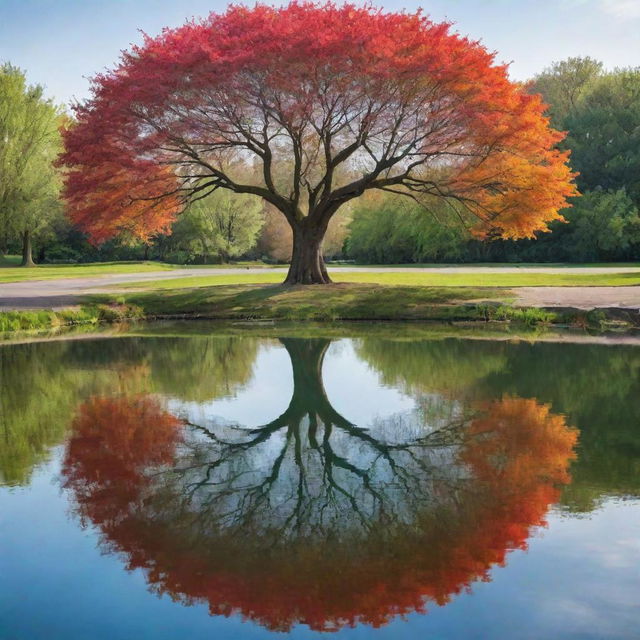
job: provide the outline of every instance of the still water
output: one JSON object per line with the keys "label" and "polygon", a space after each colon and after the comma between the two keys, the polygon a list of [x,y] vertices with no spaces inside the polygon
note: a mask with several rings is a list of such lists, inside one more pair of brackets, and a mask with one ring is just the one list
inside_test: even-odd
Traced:
{"label": "still water", "polygon": [[136,333],[0,346],[0,636],[3,640],[86,639],[335,638],[640,638],[640,346],[556,341],[478,339],[429,329],[391,326],[315,329],[313,335],[282,329],[249,330],[208,324],[174,324],[140,327]]}

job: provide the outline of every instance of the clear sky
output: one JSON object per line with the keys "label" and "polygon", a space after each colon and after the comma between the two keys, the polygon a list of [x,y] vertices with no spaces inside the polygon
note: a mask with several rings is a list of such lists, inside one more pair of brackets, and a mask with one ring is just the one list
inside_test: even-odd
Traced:
{"label": "clear sky", "polygon": [[[45,85],[48,95],[61,104],[88,96],[88,77],[114,65],[121,50],[140,40],[139,29],[153,35],[166,26],[178,26],[188,18],[207,15],[211,11],[222,11],[227,3],[220,0],[0,0],[0,61],[8,61],[24,69],[30,81]],[[606,67],[625,66],[640,66],[640,0],[423,0],[375,0],[373,4],[396,10],[404,8],[414,10],[421,6],[434,20],[452,20],[460,33],[482,41],[489,50],[497,52],[497,60],[511,63],[511,75],[517,79],[526,79],[554,61],[577,55],[588,55],[603,61]]]}

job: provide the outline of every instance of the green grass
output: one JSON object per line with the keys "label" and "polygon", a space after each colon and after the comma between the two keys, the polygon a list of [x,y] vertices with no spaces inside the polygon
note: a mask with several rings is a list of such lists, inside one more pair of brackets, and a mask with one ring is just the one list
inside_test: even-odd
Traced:
{"label": "green grass", "polygon": [[0,313],[0,332],[6,336],[16,332],[49,330],[71,325],[88,326],[134,319],[201,318],[236,321],[291,321],[302,328],[314,321],[357,320],[366,321],[441,321],[500,322],[516,326],[541,327],[553,324],[599,329],[625,329],[638,324],[635,313],[609,314],[613,310],[592,312],[568,309],[556,311],[534,308],[511,307],[509,289],[495,289],[392,286],[369,284],[343,284],[328,286],[225,285],[166,291],[129,292],[117,295],[105,294],[90,296],[82,308],[59,311],[32,311]]}
{"label": "green grass", "polygon": [[46,265],[29,268],[20,267],[13,264],[0,264],[0,282],[16,282],[32,280],[44,280],[61,278],[92,277],[114,274],[172,270],[177,266],[154,262],[113,262],[109,263],[96,263],[77,265]]}
{"label": "green grass", "polygon": [[498,262],[458,263],[399,263],[391,264],[355,263],[352,261],[335,261],[330,264],[337,266],[360,268],[380,267],[397,268],[427,268],[435,270],[445,268],[474,267],[514,269],[523,268],[613,268],[619,267],[628,268],[640,268],[640,262],[580,263],[530,263],[524,262],[520,263]]}
{"label": "green grass", "polygon": [[126,320],[142,318],[142,310],[132,305],[113,303],[111,304],[101,304],[85,305],[79,308],[68,309],[57,311],[48,310],[26,311],[14,311],[0,312],[0,335],[7,333],[19,332],[42,331],[77,325],[95,325],[105,322],[120,322]]}
{"label": "green grass", "polygon": [[[186,289],[178,288],[169,291],[134,292],[121,296],[126,304],[132,304],[141,308],[146,316],[173,316],[186,315],[225,319],[346,320],[408,320],[474,318],[471,305],[460,305],[467,300],[492,298],[506,299],[507,291],[484,291],[472,288],[448,289],[429,287],[392,287],[367,284],[342,284],[326,286],[299,286],[295,287],[233,284]],[[110,296],[93,296],[95,301],[105,302],[112,300]]]}
{"label": "green grass", "polygon": [[265,267],[269,266],[262,263],[252,262],[241,262],[225,265],[176,265],[159,262],[148,261],[114,262],[65,265],[44,265],[31,268],[19,267],[19,257],[13,256],[6,256],[0,264],[0,283],[18,282],[32,280],[43,280],[63,278],[70,278],[93,277],[120,274],[161,271],[186,270],[193,268],[203,268],[220,269],[244,267]]}
{"label": "green grass", "polygon": [[[576,274],[506,273],[502,274],[421,272],[417,273],[403,272],[371,273],[353,272],[330,273],[333,280],[338,283],[375,284],[393,286],[440,287],[479,287],[556,286],[607,286],[640,285],[640,273]],[[118,285],[119,288],[152,290],[167,289],[173,290],[177,289],[239,284],[280,284],[284,277],[283,273],[256,273],[185,277],[178,279],[134,282]]]}
{"label": "green grass", "polygon": [[[346,273],[334,273],[332,277],[337,282],[344,282],[409,286],[471,287],[558,286],[615,286],[640,284],[640,273],[615,273],[615,267],[640,267],[640,264],[525,264],[488,264],[448,265],[443,264],[405,265],[387,265],[391,271],[387,273],[366,273],[365,268],[381,265],[353,265],[354,271]],[[174,265],[158,262],[115,262],[69,265],[44,265],[31,268],[19,267],[20,256],[5,256],[0,262],[0,283],[66,278],[95,277],[118,274],[181,270],[186,271],[193,268],[209,268],[218,273],[228,268],[248,267],[257,268],[269,268],[275,266],[257,262],[239,262],[226,265]],[[219,275],[180,278],[180,280],[131,283],[121,286],[131,288],[162,289],[237,284],[271,284],[280,283],[284,277],[282,273]],[[568,268],[585,267],[610,267],[612,272],[603,274],[509,273],[441,273],[440,268],[450,266],[468,268],[487,266],[499,268],[538,267]],[[429,268],[428,272],[419,273],[397,271],[393,268]],[[280,266],[283,273],[287,266]]]}

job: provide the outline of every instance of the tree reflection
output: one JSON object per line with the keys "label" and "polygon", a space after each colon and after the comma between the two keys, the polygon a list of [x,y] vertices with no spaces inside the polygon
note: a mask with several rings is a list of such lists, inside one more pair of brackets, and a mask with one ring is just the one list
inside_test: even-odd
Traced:
{"label": "tree reflection", "polygon": [[395,616],[423,610],[429,601],[442,604],[476,580],[488,579],[491,566],[504,563],[508,550],[524,548],[532,527],[542,525],[549,505],[558,499],[560,485],[566,483],[577,435],[560,417],[535,400],[508,396],[483,405],[465,406],[452,398],[441,401],[442,410],[422,421],[387,418],[367,428],[356,425],[333,409],[322,384],[322,364],[329,340],[282,339],[292,363],[294,388],[288,408],[277,419],[252,429],[219,421],[199,425],[170,415],[154,397],[94,398],[79,408],[62,472],[80,518],[99,527],[106,548],[125,555],[129,569],[142,568],[152,589],[185,603],[208,602],[212,614],[240,614],[271,629],[286,630],[299,623],[324,631],[364,622],[378,627]]}

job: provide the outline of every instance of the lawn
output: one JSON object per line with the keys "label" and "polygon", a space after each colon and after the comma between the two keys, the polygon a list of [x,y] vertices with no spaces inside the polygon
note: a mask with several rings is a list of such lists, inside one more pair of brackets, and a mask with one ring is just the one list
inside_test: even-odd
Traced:
{"label": "lawn", "polygon": [[142,292],[132,292],[117,296],[107,294],[92,296],[92,300],[99,303],[132,305],[140,309],[145,317],[182,315],[211,317],[221,319],[345,320],[428,319],[476,318],[478,313],[474,305],[467,308],[465,301],[490,298],[502,301],[508,301],[509,292],[502,290],[489,291],[470,288],[451,289],[432,287],[393,287],[370,284],[345,284],[308,286],[254,285],[235,284],[218,286]]}
{"label": "lawn", "polygon": [[24,268],[19,266],[19,256],[7,256],[0,263],[0,283],[17,282],[32,280],[45,280],[63,278],[97,277],[115,274],[140,273],[145,272],[181,270],[187,270],[191,268],[206,268],[219,269],[250,266],[255,267],[267,266],[262,263],[255,263],[245,262],[227,265],[176,265],[159,262],[146,261],[114,262],[79,264],[44,265],[31,268]]}
{"label": "lawn", "polygon": [[[338,283],[374,284],[397,286],[446,287],[497,287],[540,286],[607,286],[640,285],[640,273],[570,274],[542,273],[441,273],[435,271],[414,273],[403,271],[391,271],[387,273],[347,272],[330,273],[333,280]],[[208,276],[186,277],[178,279],[128,283],[118,286],[125,289],[166,290],[241,284],[280,284],[284,277],[284,273],[251,273],[249,274],[223,274]]]}
{"label": "lawn", "polygon": [[[347,282],[361,284],[380,284],[396,286],[457,287],[573,286],[607,286],[640,285],[640,271],[633,273],[616,272],[616,267],[640,266],[635,264],[617,265],[592,264],[588,265],[563,264],[545,265],[537,264],[523,265],[501,264],[471,265],[391,265],[388,272],[382,273],[366,272],[366,266],[359,266],[348,272],[330,273],[335,282]],[[68,265],[46,265],[29,268],[19,267],[19,256],[10,256],[0,262],[0,283],[68,278],[99,277],[115,274],[144,273],[162,271],[178,271],[187,272],[193,268],[211,268],[212,276],[187,276],[176,279],[126,283],[120,286],[126,288],[163,289],[176,289],[237,284],[281,284],[286,266],[280,266],[280,272],[236,274],[223,275],[226,268],[258,267],[267,268],[271,266],[258,262],[242,262],[225,265],[175,265],[158,262],[114,262]],[[512,269],[520,267],[610,267],[612,272],[589,274],[539,273],[473,273],[474,266],[487,266]],[[464,267],[470,272],[458,273],[442,273],[440,269],[446,266]],[[419,272],[396,271],[395,267],[422,267],[430,270]]]}
{"label": "lawn", "polygon": [[132,273],[172,270],[179,267],[163,263],[151,262],[117,262],[64,265],[46,265],[29,268],[19,267],[10,260],[9,262],[0,263],[0,282],[16,282],[32,280],[42,280],[49,279],[102,276],[111,274]]}

